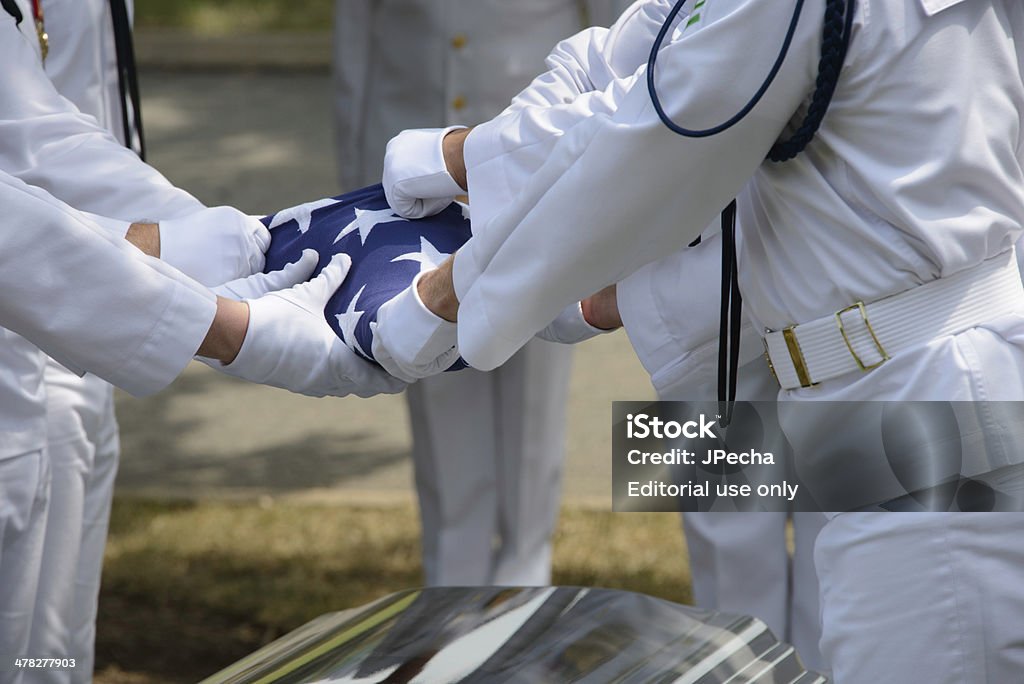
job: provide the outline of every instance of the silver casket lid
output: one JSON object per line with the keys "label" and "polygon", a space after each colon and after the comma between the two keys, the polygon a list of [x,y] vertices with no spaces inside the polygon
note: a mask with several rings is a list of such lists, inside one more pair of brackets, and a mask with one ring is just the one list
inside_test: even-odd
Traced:
{"label": "silver casket lid", "polygon": [[806,671],[792,647],[779,642],[759,619],[705,611],[626,591],[564,587],[529,588],[433,588],[398,592],[358,609],[323,615],[205,680],[204,684],[308,683],[341,684],[400,682],[447,683],[501,682],[539,684],[548,682],[717,684],[721,683],[808,684],[828,682],[825,677]]}

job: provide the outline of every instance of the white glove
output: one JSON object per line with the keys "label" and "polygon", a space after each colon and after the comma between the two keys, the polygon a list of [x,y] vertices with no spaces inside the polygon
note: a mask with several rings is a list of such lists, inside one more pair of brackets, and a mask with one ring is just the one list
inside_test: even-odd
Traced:
{"label": "white glove", "polygon": [[206,286],[215,286],[234,279],[261,272],[265,263],[264,255],[270,244],[270,234],[262,222],[231,207],[222,206],[205,209],[184,217],[160,221],[160,253],[161,259]]}
{"label": "white glove", "polygon": [[591,325],[584,319],[580,302],[567,306],[552,323],[535,335],[546,341],[564,344],[576,344],[601,334],[612,332],[612,330],[605,330]]}
{"label": "white glove", "polygon": [[373,334],[372,353],[378,363],[392,375],[405,381],[410,382],[442,372],[455,363],[459,356],[457,346],[457,325],[433,314],[424,304],[418,294],[417,285],[422,273],[413,280],[411,285],[379,308],[376,322],[370,323]]}
{"label": "white glove", "polygon": [[223,297],[240,301],[259,298],[271,292],[287,289],[309,280],[319,260],[319,254],[314,249],[304,249],[298,261],[286,265],[282,269],[269,273],[257,273],[246,277],[233,280],[211,289],[216,295]]}
{"label": "white glove", "polygon": [[450,204],[455,197],[465,192],[448,173],[442,150],[442,140],[448,132],[465,127],[453,126],[441,129],[415,129],[405,130],[390,140],[386,148],[382,184],[388,203],[396,213],[406,218],[415,219],[437,214]]}
{"label": "white glove", "polygon": [[312,396],[345,396],[351,393],[366,398],[381,393],[395,393],[404,389],[404,384],[356,355],[337,337],[324,318],[324,307],[344,280],[351,265],[351,258],[342,254],[334,257],[329,265],[314,280],[249,301],[249,325],[239,353],[231,364],[223,365],[216,360],[199,358],[205,363],[226,374]]}

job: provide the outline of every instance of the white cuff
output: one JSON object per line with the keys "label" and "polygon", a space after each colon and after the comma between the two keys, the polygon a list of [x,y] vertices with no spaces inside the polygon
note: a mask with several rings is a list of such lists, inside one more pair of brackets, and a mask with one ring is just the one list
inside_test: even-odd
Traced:
{"label": "white cuff", "polygon": [[587,340],[599,335],[613,332],[615,329],[603,329],[595,327],[585,320],[580,301],[574,304],[567,306],[552,323],[538,333],[536,336],[546,341],[562,344],[576,344]]}
{"label": "white cuff", "polygon": [[442,129],[422,129],[405,131],[401,138],[404,148],[400,154],[404,163],[403,172],[406,178],[394,183],[394,190],[402,196],[420,198],[446,198],[464,194],[465,190],[459,186],[448,172],[443,152],[443,139],[451,131],[465,128],[465,126],[452,126]]}
{"label": "white cuff", "polygon": [[96,373],[106,380],[135,396],[144,396],[160,390],[168,385],[181,373],[191,360],[207,334],[216,314],[216,297],[209,291],[201,292],[183,283],[176,283],[174,295],[147,339],[133,354],[115,369],[106,374]]}
{"label": "white cuff", "polygon": [[385,305],[389,309],[388,318],[401,322],[402,328],[401,335],[393,335],[386,341],[393,358],[401,362],[419,365],[427,364],[457,343],[457,325],[442,318],[430,311],[422,301],[418,293],[418,282],[425,272],[422,272],[415,277],[410,286]]}

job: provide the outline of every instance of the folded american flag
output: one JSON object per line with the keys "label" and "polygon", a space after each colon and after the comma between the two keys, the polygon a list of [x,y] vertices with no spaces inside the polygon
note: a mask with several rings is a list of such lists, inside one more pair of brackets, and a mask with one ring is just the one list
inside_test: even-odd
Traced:
{"label": "folded american flag", "polygon": [[[325,318],[335,332],[352,350],[373,362],[371,321],[375,323],[379,307],[406,288],[420,271],[433,269],[470,238],[470,222],[463,206],[454,203],[435,216],[414,220],[405,219],[392,212],[379,183],[336,197],[319,200],[283,210],[261,219],[271,232],[272,240],[266,255],[265,273],[276,270],[298,259],[304,249],[315,249],[321,256],[314,275],[327,265],[333,255],[344,252],[352,258],[352,267],[344,283],[329,301],[325,311]],[[449,370],[465,368],[466,364],[460,359]]]}

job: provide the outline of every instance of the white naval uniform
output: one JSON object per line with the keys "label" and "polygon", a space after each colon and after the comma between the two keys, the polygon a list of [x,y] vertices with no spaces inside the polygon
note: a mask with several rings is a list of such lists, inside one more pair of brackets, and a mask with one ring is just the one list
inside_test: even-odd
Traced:
{"label": "white naval uniform", "polygon": [[[45,189],[80,209],[126,220],[174,218],[203,209],[203,205],[187,193],[177,189],[118,142],[104,126],[119,132],[120,107],[108,3],[101,1],[47,0],[44,4],[51,49],[43,72],[29,3],[22,2],[24,20],[19,34],[5,14],[0,16],[0,51],[7,66],[0,88],[0,169]],[[30,596],[37,599],[31,641],[33,654],[75,658],[79,666],[70,671],[47,670],[44,675],[58,681],[88,681],[91,677],[96,603],[109,508],[118,455],[118,439],[111,386],[95,375],[77,376],[51,360],[45,369],[45,388],[35,380],[38,367],[13,382],[33,389],[34,402],[45,402],[45,422],[24,432],[48,445],[53,481],[39,589]],[[73,104],[56,93],[54,84],[77,101]],[[25,358],[38,359],[37,352],[25,349]],[[8,414],[12,403],[3,399],[3,414]],[[109,231],[118,222],[106,222],[102,227]],[[118,237],[122,237],[128,225],[122,222]],[[10,361],[3,368],[16,368]]]}
{"label": "white naval uniform", "polygon": [[[551,537],[558,513],[571,348],[536,340],[491,374],[469,369],[420,381],[407,389],[413,440],[413,459],[422,520],[423,558],[427,585],[542,585],[550,583]],[[406,128],[480,122],[494,116],[543,67],[543,58],[555,43],[579,30],[584,22],[611,23],[622,0],[545,0],[533,2],[405,0],[380,2],[339,0],[336,5],[335,65],[338,160],[342,187],[351,189],[380,181],[386,141]]]}
{"label": "white naval uniform", "polygon": [[[814,569],[813,552],[815,540],[826,519],[824,514],[813,512],[793,512],[794,551],[791,557],[787,551],[786,524],[791,514],[770,512],[748,513],[683,513],[694,601],[698,607],[761,618],[780,639],[794,645],[806,667],[819,671],[826,670],[818,645],[821,634],[818,584]],[[716,395],[719,318],[719,299],[679,297],[694,283],[719,283],[721,275],[720,235],[712,229],[704,232],[702,244],[673,254],[647,265],[618,284],[617,297],[625,331],[630,336],[660,400],[713,400]],[[749,322],[743,328],[736,398],[741,401],[775,401],[779,388],[763,359],[763,347]]]}
{"label": "white naval uniform", "polygon": [[[112,238],[95,224],[46,193],[0,171],[0,204],[5,210],[5,230],[0,231],[0,280],[5,296],[0,299],[0,325],[5,326],[0,354],[5,362],[0,371],[0,611],[0,650],[6,658],[29,655],[29,638],[43,547],[49,487],[49,462],[46,456],[45,396],[42,387],[44,357],[40,347],[74,370],[94,372],[134,393],[147,394],[162,388],[182,371],[205,336],[215,314],[215,297],[196,283],[140,253],[122,239]],[[27,670],[13,669],[8,661],[0,669],[0,682],[19,682]],[[37,448],[18,453],[19,449],[32,444]],[[82,290],[81,281],[90,282],[88,290]],[[105,275],[102,280],[96,278],[97,269]]]}
{"label": "white naval uniform", "polygon": [[[454,260],[461,353],[478,368],[497,366],[567,305],[687,244],[738,193],[741,231],[738,256],[745,303],[756,326],[773,330],[827,316],[857,301],[869,302],[971,268],[1009,251],[1024,225],[1024,185],[1019,132],[1024,103],[1023,50],[1013,37],[1024,35],[1024,6],[1013,0],[859,0],[849,54],[832,105],[814,141],[794,160],[777,166],[763,159],[812,90],[817,69],[823,2],[809,2],[779,76],[746,120],[712,138],[684,139],[666,129],[653,110],[643,77],[652,40],[671,3],[653,0],[637,4],[610,32],[591,33],[562,45],[553,69],[544,76],[553,106],[519,108],[473,130],[464,147],[475,214],[474,236]],[[1024,668],[1024,532],[1017,514],[841,514],[829,520],[818,537],[815,561],[822,592],[822,653],[838,682],[1016,682]],[[699,19],[677,29],[660,57],[656,81],[667,112],[690,129],[715,125],[739,110],[761,82],[778,52],[792,5],[781,0],[708,0]],[[900,352],[875,370],[828,379],[816,387],[781,393],[786,400],[1022,400],[1024,390],[1024,314],[1009,314]],[[562,217],[556,239],[550,217]]]}

